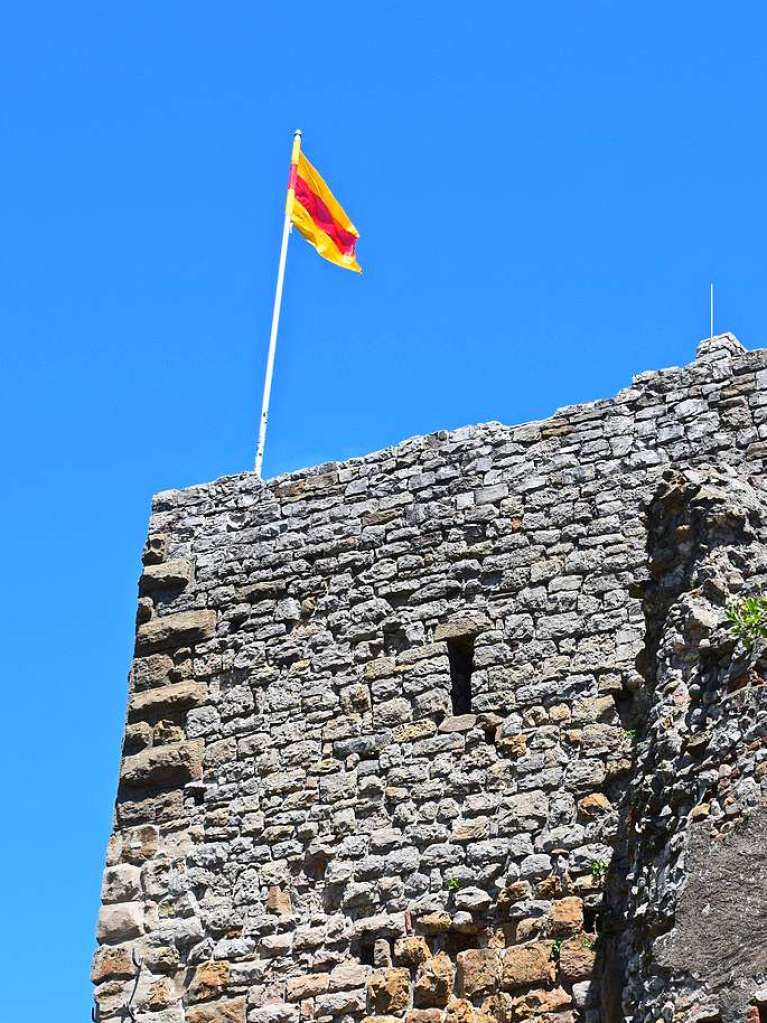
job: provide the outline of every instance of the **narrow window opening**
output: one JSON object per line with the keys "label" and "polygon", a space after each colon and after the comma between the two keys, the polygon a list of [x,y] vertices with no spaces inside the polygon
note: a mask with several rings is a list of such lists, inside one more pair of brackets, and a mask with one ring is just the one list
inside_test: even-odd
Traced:
{"label": "narrow window opening", "polygon": [[759,1019],[759,1023],[767,1023],[767,1003],[758,1003],[757,1008]]}
{"label": "narrow window opening", "polygon": [[373,967],[375,965],[374,958],[374,942],[371,940],[361,940],[356,947],[356,956],[360,964]]}
{"label": "narrow window opening", "polygon": [[471,680],[473,665],[474,639],[470,636],[460,636],[448,639],[447,643],[451,682],[451,690],[452,710],[454,715],[461,715],[471,712],[472,706]]}

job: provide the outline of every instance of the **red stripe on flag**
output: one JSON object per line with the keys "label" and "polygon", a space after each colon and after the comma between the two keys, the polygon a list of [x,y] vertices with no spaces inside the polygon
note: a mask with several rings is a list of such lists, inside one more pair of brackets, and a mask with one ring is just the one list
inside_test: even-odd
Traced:
{"label": "red stripe on flag", "polygon": [[313,192],[308,184],[301,176],[297,174],[295,182],[295,196],[319,228],[330,237],[340,252],[344,255],[354,255],[354,250],[357,238],[340,226],[334,219],[328,208],[319,196]]}

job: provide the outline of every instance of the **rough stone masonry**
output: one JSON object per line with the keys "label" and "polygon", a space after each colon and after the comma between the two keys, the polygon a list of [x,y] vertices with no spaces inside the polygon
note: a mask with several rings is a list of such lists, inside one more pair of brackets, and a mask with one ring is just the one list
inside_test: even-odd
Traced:
{"label": "rough stone masonry", "polygon": [[762,643],[747,651],[726,626],[727,603],[767,588],[767,502],[762,475],[767,449],[767,350],[748,352],[729,334],[702,343],[691,366],[641,374],[613,399],[565,408],[548,420],[512,427],[494,423],[413,439],[379,453],[262,482],[250,473],[156,496],[144,556],[119,789],[104,878],[93,974],[98,1019],[155,1023],[515,1023],[519,1021],[767,1021],[767,664]]}

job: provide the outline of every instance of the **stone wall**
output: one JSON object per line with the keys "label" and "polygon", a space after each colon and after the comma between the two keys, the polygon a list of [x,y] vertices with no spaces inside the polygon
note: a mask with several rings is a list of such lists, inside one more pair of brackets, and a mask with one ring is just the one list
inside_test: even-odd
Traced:
{"label": "stone wall", "polygon": [[[759,856],[767,733],[758,646],[747,659],[723,626],[726,601],[765,579],[760,474],[767,451],[767,351],[746,352],[729,334],[704,342],[691,366],[642,374],[614,399],[563,409],[546,421],[511,427],[496,423],[418,438],[370,456],[260,482],[250,473],[156,496],[145,552],[120,782],[105,872],[93,975],[100,1018],[162,1023],[293,1023],[303,1020],[394,1023],[511,1023],[518,1020],[707,1019],[759,1013],[761,943],[714,969],[691,902],[726,887],[730,896],[709,902],[719,922],[765,912],[760,890],[740,915],[733,862]],[[699,942],[700,967],[684,957],[692,940]]]}

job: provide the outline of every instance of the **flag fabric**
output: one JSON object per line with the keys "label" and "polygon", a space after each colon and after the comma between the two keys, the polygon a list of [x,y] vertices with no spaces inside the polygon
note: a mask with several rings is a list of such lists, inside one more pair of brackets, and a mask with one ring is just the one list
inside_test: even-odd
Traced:
{"label": "flag fabric", "polygon": [[356,259],[355,248],[359,233],[320,175],[303,153],[299,151],[291,166],[288,196],[288,210],[291,221],[323,258],[337,265],[356,272],[361,272],[361,268]]}

